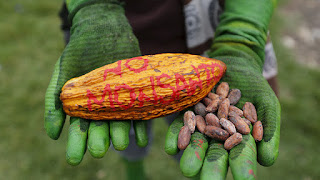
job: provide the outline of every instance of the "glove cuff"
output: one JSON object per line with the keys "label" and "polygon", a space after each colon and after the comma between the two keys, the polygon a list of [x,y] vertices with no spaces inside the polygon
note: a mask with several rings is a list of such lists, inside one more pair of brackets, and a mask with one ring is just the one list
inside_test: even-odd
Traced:
{"label": "glove cuff", "polygon": [[67,8],[69,12],[69,16],[68,18],[71,23],[73,19],[73,18],[78,11],[84,7],[89,6],[95,4],[106,4],[110,3],[111,4],[116,4],[121,5],[124,3],[121,3],[117,0],[67,0],[66,2]]}

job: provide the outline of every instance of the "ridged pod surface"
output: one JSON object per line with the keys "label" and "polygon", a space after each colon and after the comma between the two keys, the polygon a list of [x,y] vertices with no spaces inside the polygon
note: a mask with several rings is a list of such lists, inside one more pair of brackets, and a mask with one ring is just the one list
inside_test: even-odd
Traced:
{"label": "ridged pod surface", "polygon": [[67,115],[88,119],[97,120],[148,120],[176,112],[196,104],[207,95],[224,74],[226,70],[226,65],[221,61],[196,55],[171,53],[141,56],[117,61],[94,70],[82,76],[70,80],[63,86],[60,98],[63,104],[63,108]]}

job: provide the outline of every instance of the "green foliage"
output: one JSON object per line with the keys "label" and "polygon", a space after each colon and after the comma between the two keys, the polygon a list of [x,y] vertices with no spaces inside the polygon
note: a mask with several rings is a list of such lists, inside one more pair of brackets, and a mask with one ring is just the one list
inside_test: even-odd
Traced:
{"label": "green foliage", "polygon": [[[120,179],[125,179],[125,166],[119,155],[110,148],[103,159],[95,159],[87,152],[80,166],[72,167],[65,160],[66,145],[69,122],[68,120],[58,141],[51,140],[45,133],[43,124],[44,104],[44,97],[54,66],[64,47],[62,34],[59,28],[60,23],[57,15],[62,1],[35,1],[29,0],[21,1],[0,1],[0,55],[0,115],[1,138],[0,145],[0,179]],[[278,160],[274,165],[267,168],[258,166],[258,179],[310,179],[320,179],[318,165],[320,161],[318,139],[320,130],[319,111],[320,93],[319,89],[320,71],[310,69],[296,63],[292,54],[281,45],[281,26],[284,20],[276,15],[273,19],[271,32],[278,60],[279,68],[280,99],[282,110],[281,140]],[[149,154],[146,158],[145,163],[146,175],[152,180],[169,179],[185,179],[180,171],[179,164],[170,156],[165,153],[164,148],[165,136],[168,125],[160,119],[153,122],[154,135]],[[229,170],[228,178],[232,178]]]}

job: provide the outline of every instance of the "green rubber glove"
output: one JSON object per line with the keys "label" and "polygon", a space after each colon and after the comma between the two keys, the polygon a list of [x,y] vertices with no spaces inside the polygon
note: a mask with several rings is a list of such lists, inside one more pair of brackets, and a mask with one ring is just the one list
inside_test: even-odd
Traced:
{"label": "green rubber glove", "polygon": [[[63,111],[61,102],[59,97],[61,89],[65,82],[74,77],[80,76],[94,69],[121,59],[131,58],[140,55],[139,45],[125,16],[123,6],[116,0],[69,0],[66,4],[70,13],[69,19],[72,21],[71,36],[70,41],[57,62],[45,96],[45,129],[49,137],[53,139],[58,139],[62,130],[66,116]],[[91,121],[71,116],[66,156],[68,164],[75,165],[80,163],[87,148],[93,157],[99,158],[103,157],[109,148],[110,140],[110,135],[115,150],[122,150],[126,149],[129,143],[129,132],[131,125],[131,121]],[[148,140],[144,122],[134,122],[137,139],[137,144],[142,147],[147,145]]]}
{"label": "green rubber glove", "polygon": [[[231,88],[237,88],[241,90],[242,94],[241,100],[237,104],[238,108],[242,108],[245,102],[252,102],[257,109],[258,119],[262,122],[264,130],[264,135],[262,141],[256,144],[251,135],[245,135],[241,143],[228,152],[223,148],[221,143],[210,140],[209,144],[197,149],[198,153],[193,150],[188,149],[194,142],[192,141],[185,151],[180,161],[181,172],[188,177],[193,177],[200,173],[200,179],[225,179],[229,164],[231,169],[234,179],[255,179],[257,175],[256,169],[257,161],[264,166],[271,166],[277,160],[280,136],[280,115],[281,111],[279,101],[268,83],[262,75],[262,70],[264,62],[264,49],[266,41],[268,25],[275,5],[275,1],[269,0],[263,0],[259,1],[253,0],[227,0],[225,3],[225,10],[220,19],[220,23],[217,28],[213,45],[208,53],[209,57],[221,60],[227,65],[227,72],[221,81],[228,82]],[[169,128],[171,134],[168,138],[168,131],[166,142],[166,152],[172,152],[179,151],[175,147],[170,146],[176,134],[171,132],[180,132],[172,129],[180,127],[178,126],[173,126]],[[197,135],[191,135],[195,136],[206,144],[205,137],[200,137]],[[173,124],[179,124],[177,119]],[[205,158],[201,156],[206,152]],[[197,157],[198,162],[193,163]],[[208,150],[204,148],[208,146]]]}

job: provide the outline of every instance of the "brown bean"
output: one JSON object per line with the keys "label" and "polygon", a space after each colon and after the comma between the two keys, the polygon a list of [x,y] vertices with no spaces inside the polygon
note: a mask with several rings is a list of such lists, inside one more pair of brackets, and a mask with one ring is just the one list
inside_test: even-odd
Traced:
{"label": "brown bean", "polygon": [[243,113],[244,117],[253,123],[255,123],[257,120],[257,114],[255,106],[250,102],[246,102],[243,107],[242,110],[243,108]]}
{"label": "brown bean", "polygon": [[204,133],[205,127],[206,127],[206,123],[204,119],[201,115],[196,115],[195,117],[197,129],[202,133]]}
{"label": "brown bean", "polygon": [[189,129],[191,133],[194,133],[196,124],[195,118],[195,114],[191,111],[186,111],[184,114],[184,125],[186,125]]}
{"label": "brown bean", "polygon": [[214,93],[210,92],[208,95],[208,97],[212,100],[213,100],[220,97],[220,96]]}
{"label": "brown bean", "polygon": [[206,135],[216,140],[219,140],[224,141],[229,137],[229,133],[226,131],[222,129],[215,126],[206,126],[205,131],[204,131]]}
{"label": "brown bean", "polygon": [[236,133],[236,129],[233,123],[228,120],[224,118],[221,118],[220,120],[220,124],[230,135],[234,135],[232,134]]}
{"label": "brown bean", "polygon": [[202,101],[205,106],[208,106],[212,101],[210,98],[206,97],[202,100]]}
{"label": "brown bean", "polygon": [[250,129],[249,127],[241,117],[237,115],[233,115],[235,116],[230,116],[229,119],[235,126],[238,132],[240,132],[242,134],[248,134],[250,133]]}
{"label": "brown bean", "polygon": [[256,142],[261,141],[263,137],[263,127],[261,121],[256,121],[258,122],[255,122],[253,126],[252,135]]}
{"label": "brown bean", "polygon": [[241,91],[238,89],[231,89],[229,93],[228,98],[230,100],[230,104],[233,105],[237,104],[241,97]]}
{"label": "brown bean", "polygon": [[221,126],[219,120],[219,118],[215,115],[213,113],[209,113],[205,116],[206,124],[208,125],[215,126],[220,128]]}
{"label": "brown bean", "polygon": [[243,119],[250,128],[250,126],[251,122],[247,119],[246,118],[242,118],[242,121]]}
{"label": "brown bean", "polygon": [[216,91],[216,95],[217,94],[222,97],[225,98],[228,96],[229,90],[229,86],[227,82],[223,82],[217,87]]}
{"label": "brown bean", "polygon": [[194,111],[195,113],[204,117],[207,113],[206,110],[206,106],[202,103],[201,102],[197,103],[194,107]]}
{"label": "brown bean", "polygon": [[227,139],[224,144],[224,148],[227,150],[230,150],[231,149],[240,143],[241,143],[242,139],[242,135],[240,133],[236,133],[234,134]]}
{"label": "brown bean", "polygon": [[224,118],[228,119],[226,118],[228,118],[228,114],[229,110],[230,102],[228,98],[224,98],[220,104],[219,107],[217,115],[219,119]]}
{"label": "brown bean", "polygon": [[206,111],[209,112],[214,112],[218,109],[219,105],[221,102],[221,97],[219,97],[211,101],[211,103],[206,107]]}
{"label": "brown bean", "polygon": [[183,126],[180,131],[178,137],[178,148],[181,150],[187,149],[186,148],[188,145],[190,141],[191,135],[191,133],[188,127],[187,126]]}
{"label": "brown bean", "polygon": [[233,112],[234,112],[240,116],[241,118],[243,115],[243,111],[235,106],[231,105],[230,105],[229,109],[229,113],[227,114],[229,114]]}

